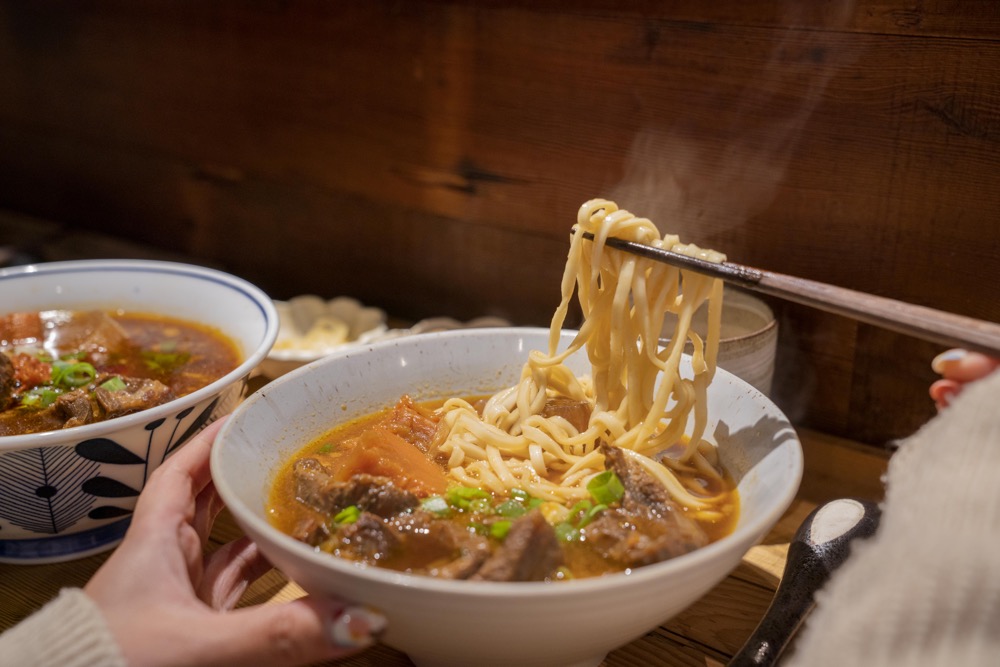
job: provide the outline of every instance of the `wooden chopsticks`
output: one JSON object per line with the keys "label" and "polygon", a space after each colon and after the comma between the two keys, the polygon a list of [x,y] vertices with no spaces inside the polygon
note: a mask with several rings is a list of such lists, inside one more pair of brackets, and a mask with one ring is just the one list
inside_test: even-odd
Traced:
{"label": "wooden chopsticks", "polygon": [[[848,317],[892,331],[949,347],[960,347],[1000,358],[1000,325],[994,323],[806,279],[768,271],[729,262],[716,263],[618,238],[607,238],[607,246],[677,267],[718,278],[735,285],[828,312]],[[593,241],[592,233],[584,232],[583,237]]]}

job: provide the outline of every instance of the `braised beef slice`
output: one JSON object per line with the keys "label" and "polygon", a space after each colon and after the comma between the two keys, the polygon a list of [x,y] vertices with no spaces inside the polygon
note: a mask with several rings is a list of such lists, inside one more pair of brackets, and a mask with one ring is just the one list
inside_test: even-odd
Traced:
{"label": "braised beef slice", "polygon": [[419,505],[419,499],[413,494],[398,488],[388,478],[362,474],[356,475],[346,482],[336,482],[324,466],[316,458],[303,458],[294,463],[293,470],[296,486],[296,499],[317,511],[331,516],[352,505],[363,511],[371,512],[383,517],[389,517]]}
{"label": "braised beef slice", "polygon": [[548,399],[543,408],[541,415],[545,417],[559,416],[565,419],[579,431],[585,431],[588,427],[592,409],[589,403],[585,401],[580,401],[567,397],[558,396]]}
{"label": "braised beef slice", "polygon": [[394,551],[398,549],[402,541],[400,535],[380,517],[370,512],[362,512],[356,521],[345,525],[340,528],[334,538],[336,543],[334,548],[338,551],[341,556],[362,562],[375,563],[382,559],[388,558]]}
{"label": "braised beef slice", "polygon": [[636,462],[630,459],[621,448],[604,445],[601,450],[605,457],[605,467],[615,472],[625,489],[622,505],[626,510],[637,512],[669,513],[677,510],[676,504],[671,499],[666,489]]}
{"label": "braised beef slice", "polygon": [[326,522],[317,512],[317,515],[304,518],[298,522],[290,534],[296,539],[312,546],[317,546],[331,537],[331,532]]}
{"label": "braised beef slice", "polygon": [[142,378],[120,377],[126,387],[112,391],[98,386],[94,393],[99,406],[106,414],[106,418],[112,418],[136,412],[165,403],[176,398],[168,386],[156,380]]}
{"label": "braised beef slice", "polygon": [[100,408],[91,397],[88,391],[83,387],[58,396],[54,404],[57,413],[66,420],[62,428],[66,428],[88,424],[98,420],[100,413]]}
{"label": "braised beef slice", "polygon": [[439,519],[429,512],[417,510],[393,517],[389,522],[405,539],[408,556],[407,569],[412,572],[448,579],[466,579],[475,573],[490,555],[491,551],[489,540],[450,521]]}
{"label": "braised beef slice", "polygon": [[10,402],[16,387],[15,378],[15,370],[12,362],[8,355],[0,352],[0,410],[6,409]]}
{"label": "braised beef slice", "polygon": [[702,529],[683,513],[682,509],[671,500],[666,489],[637,463],[631,460],[619,448],[603,446],[606,467],[615,471],[625,489],[621,507],[601,513],[597,519],[583,529],[585,542],[603,556],[629,568],[650,564],[687,553],[707,544],[708,538]]}
{"label": "braised beef slice", "polygon": [[503,543],[471,578],[475,580],[496,581],[541,581],[552,575],[558,567],[563,564],[563,553],[556,534],[540,512],[536,509],[516,520],[512,525]]}

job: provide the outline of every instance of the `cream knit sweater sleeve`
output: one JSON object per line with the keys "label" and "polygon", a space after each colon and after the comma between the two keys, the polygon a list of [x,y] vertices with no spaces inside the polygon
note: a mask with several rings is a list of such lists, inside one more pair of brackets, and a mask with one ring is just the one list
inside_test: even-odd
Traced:
{"label": "cream knit sweater sleeve", "polygon": [[1000,666],[1000,371],[966,387],[954,403],[899,446],[886,473],[886,494],[880,526],[875,536],[858,546],[817,597],[817,607],[807,621],[789,664],[799,667],[858,665],[881,667],[969,666]]}
{"label": "cream knit sweater sleeve", "polygon": [[125,661],[98,608],[81,589],[67,588],[37,612],[0,635],[0,667],[125,667]]}

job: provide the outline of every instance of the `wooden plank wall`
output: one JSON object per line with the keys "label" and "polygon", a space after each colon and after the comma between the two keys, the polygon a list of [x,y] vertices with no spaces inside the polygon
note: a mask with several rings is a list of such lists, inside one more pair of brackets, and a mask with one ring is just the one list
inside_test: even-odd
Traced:
{"label": "wooden plank wall", "polygon": [[[401,317],[501,315],[519,324],[546,324],[556,301],[568,232],[581,202],[607,195],[690,241],[717,248],[744,263],[999,321],[1000,243],[995,215],[1000,205],[1000,7],[992,0],[877,0],[852,2],[639,1],[622,10],[613,0],[445,2],[427,0],[152,2],[96,1],[67,4],[0,2],[0,208],[76,228],[101,231],[219,265],[256,282],[278,299],[301,293],[350,294]],[[782,324],[776,398],[800,425],[878,445],[907,434],[930,416],[928,361],[940,348],[802,308],[775,303]]]}

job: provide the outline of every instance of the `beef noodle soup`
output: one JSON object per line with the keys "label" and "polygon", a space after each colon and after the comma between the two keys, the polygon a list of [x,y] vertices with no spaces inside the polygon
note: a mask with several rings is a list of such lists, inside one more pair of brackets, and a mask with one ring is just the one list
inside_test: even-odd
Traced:
{"label": "beef noodle soup", "polygon": [[[705,438],[708,421],[707,390],[715,372],[721,319],[722,281],[605,247],[605,238],[614,237],[720,262],[726,257],[660,234],[651,222],[619,209],[614,202],[599,199],[586,202],[579,211],[561,285],[562,299],[551,320],[548,349],[528,352],[518,383],[480,400],[451,396],[438,405],[416,404],[404,396],[394,408],[334,430],[283,468],[274,487],[269,515],[278,527],[321,550],[352,560],[438,577],[498,581],[567,579],[635,568],[687,553],[731,532],[738,515],[738,498],[714,445]],[[559,349],[563,324],[575,293],[584,320],[566,349]],[[689,328],[693,314],[702,304],[707,304],[708,328],[704,339]],[[578,376],[563,362],[578,352],[587,356],[591,373]],[[676,324],[668,341],[661,340],[666,313],[673,313]],[[693,350],[688,363],[681,360],[686,343]]]}
{"label": "beef noodle soup", "polygon": [[[442,578],[495,581],[568,580],[630,569],[687,553],[731,532],[738,514],[738,496],[730,478],[704,477],[694,470],[688,473],[690,485],[702,488],[705,496],[719,499],[717,513],[686,512],[643,468],[614,447],[604,446],[606,473],[592,478],[588,497],[570,504],[534,496],[522,487],[501,495],[475,487],[456,485],[448,479],[446,462],[435,459],[435,438],[441,427],[441,402],[416,404],[405,396],[394,407],[335,428],[305,448],[279,472],[269,500],[268,515],[275,527],[323,551],[361,563]],[[587,407],[554,400],[552,409],[585,413]]]}
{"label": "beef noodle soup", "polygon": [[223,334],[207,326],[157,315],[117,312],[51,310],[0,315],[0,436],[20,435],[68,428],[115,418],[159,405],[204,387],[237,367],[241,359],[237,346]]}

